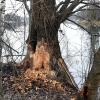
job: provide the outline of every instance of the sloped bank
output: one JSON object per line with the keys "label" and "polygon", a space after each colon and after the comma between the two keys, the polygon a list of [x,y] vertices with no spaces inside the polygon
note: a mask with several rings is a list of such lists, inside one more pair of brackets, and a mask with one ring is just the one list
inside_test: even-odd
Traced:
{"label": "sloped bank", "polygon": [[70,98],[75,97],[77,93],[77,89],[67,82],[60,82],[57,78],[55,72],[56,71],[37,70],[39,71],[33,70],[30,68],[28,69],[24,72],[21,72],[21,70],[19,75],[15,75],[14,73],[10,74],[11,73],[10,70],[9,71],[10,73],[2,74],[2,89],[3,99],[6,100],[70,100]]}

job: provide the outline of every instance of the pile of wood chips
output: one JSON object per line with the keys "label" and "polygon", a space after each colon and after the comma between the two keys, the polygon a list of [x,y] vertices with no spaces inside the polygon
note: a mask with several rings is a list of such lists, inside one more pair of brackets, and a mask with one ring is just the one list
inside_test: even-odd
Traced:
{"label": "pile of wood chips", "polygon": [[[16,77],[14,76],[4,76],[2,80],[3,80],[3,85],[2,83],[4,95],[4,100],[22,100],[22,98],[24,98],[23,100],[70,100],[70,97],[75,96],[73,95],[77,95],[76,94],[71,87],[70,89],[69,86],[65,86],[63,83],[59,82],[56,78],[56,73],[53,71],[48,71],[50,72],[40,70],[38,71],[33,70],[29,69],[27,69],[25,73]],[[9,98],[6,97],[8,96]]]}

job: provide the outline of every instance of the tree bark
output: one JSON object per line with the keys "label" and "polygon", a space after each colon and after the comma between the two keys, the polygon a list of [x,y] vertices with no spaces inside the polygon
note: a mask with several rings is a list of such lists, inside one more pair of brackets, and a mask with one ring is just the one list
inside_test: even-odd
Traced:
{"label": "tree bark", "polygon": [[[100,91],[99,88],[100,90],[100,59],[99,61],[100,57],[100,47],[96,53],[95,52],[94,58],[93,65],[90,72],[89,73],[87,78],[86,83],[88,87],[88,99],[90,100],[99,100],[100,99],[100,93],[99,95]],[[98,99],[98,98],[99,98],[99,99]]]}

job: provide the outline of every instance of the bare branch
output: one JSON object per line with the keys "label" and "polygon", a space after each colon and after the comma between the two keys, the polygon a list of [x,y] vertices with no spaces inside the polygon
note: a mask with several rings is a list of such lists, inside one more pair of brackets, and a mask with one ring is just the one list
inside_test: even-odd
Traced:
{"label": "bare branch", "polygon": [[[87,7],[87,5],[83,5],[85,6],[82,6],[77,9],[70,14],[73,14],[79,11],[83,11],[84,10],[83,8]],[[84,9],[86,10],[87,10],[89,9]]]}
{"label": "bare branch", "polygon": [[85,28],[79,24],[72,20],[68,19],[67,20],[73,23],[79,27],[84,30],[90,34],[92,33]]}
{"label": "bare branch", "polygon": [[[70,6],[69,3],[68,4],[67,6],[68,6],[66,9],[66,4],[65,4],[63,11],[60,10],[60,12],[59,13],[61,13],[61,15],[60,15],[60,22],[62,22],[65,21],[67,17],[68,18],[71,15],[72,12],[80,4],[80,0],[75,0],[71,3]],[[68,5],[69,5],[69,6]]]}
{"label": "bare branch", "polygon": [[69,5],[70,1],[71,0],[65,0],[65,2],[63,2],[63,6],[60,8],[59,13],[63,12],[67,7]]}
{"label": "bare branch", "polygon": [[11,49],[17,53],[20,53],[18,51],[14,49],[9,45],[5,42],[3,41],[5,40],[1,40],[7,47]]}
{"label": "bare branch", "polygon": [[[85,3],[81,2],[86,5],[80,7],[71,13],[73,14],[80,11],[89,10],[93,10],[94,9],[95,10],[99,10],[100,8],[100,6],[96,4],[90,3]],[[99,8],[97,9],[96,9],[93,8],[93,9],[88,8],[90,9],[82,9],[88,6],[91,6],[92,4],[93,6]]]}
{"label": "bare branch", "polygon": [[[94,5],[92,6],[100,8],[100,5],[99,7],[98,3],[85,2],[85,0],[72,0],[74,1],[69,0],[65,0],[65,2],[60,3],[59,2],[58,7],[61,6],[62,6],[58,12],[57,13],[58,17],[60,21],[60,23],[64,22],[65,20],[73,14],[79,11],[83,11],[85,9],[82,9],[91,5]],[[78,5],[82,4],[83,4],[83,5],[79,7],[78,6]],[[76,7],[78,7],[77,10]],[[87,10],[88,10],[88,9],[87,8]]]}
{"label": "bare branch", "polygon": [[30,14],[30,10],[27,4],[27,0],[23,0],[24,5],[28,13],[29,14]]}
{"label": "bare branch", "polygon": [[96,7],[100,8],[99,3],[90,3],[82,2],[80,3],[85,4],[89,6],[90,5],[92,5]]}
{"label": "bare branch", "polygon": [[66,2],[61,1],[63,2],[61,2],[56,6],[56,10],[62,5]]}

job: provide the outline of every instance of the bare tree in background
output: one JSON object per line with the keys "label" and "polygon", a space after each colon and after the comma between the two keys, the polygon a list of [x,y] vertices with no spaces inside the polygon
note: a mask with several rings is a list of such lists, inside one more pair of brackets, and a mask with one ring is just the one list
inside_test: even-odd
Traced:
{"label": "bare tree in background", "polygon": [[0,0],[0,99],[2,99],[2,83],[1,70],[2,64],[1,63],[2,49],[2,45],[3,45],[2,41],[2,37],[4,33],[4,21],[3,23],[4,19],[5,7],[5,0]]}
{"label": "bare tree in background", "polygon": [[[90,5],[89,8],[90,9],[92,10],[88,11],[87,16],[88,14],[88,20],[90,21],[88,27],[89,32],[90,30],[90,34],[89,34],[91,38],[90,37],[90,42],[91,44],[90,47],[91,45],[90,49],[91,47],[90,54],[90,67],[88,71],[90,71],[92,66],[93,66],[94,56],[95,54],[98,50],[100,46],[99,43],[99,30],[100,26],[99,28],[100,23],[99,25],[100,18],[99,14],[100,10],[100,8],[96,7],[97,6]],[[95,4],[95,2],[98,6],[100,3],[100,1],[96,0],[90,0],[90,3]]]}
{"label": "bare tree in background", "polygon": [[5,0],[0,0],[0,58],[1,60],[2,50],[2,37],[4,33],[4,21],[3,23],[4,19],[5,7]]}

